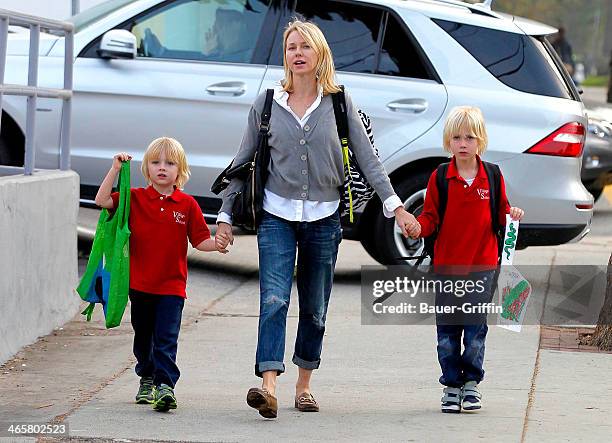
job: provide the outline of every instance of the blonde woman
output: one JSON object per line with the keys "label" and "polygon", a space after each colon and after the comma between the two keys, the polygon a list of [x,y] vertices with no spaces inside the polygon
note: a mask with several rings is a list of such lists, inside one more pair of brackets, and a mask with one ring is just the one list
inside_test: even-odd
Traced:
{"label": "blonde woman", "polygon": [[[264,215],[258,229],[258,240],[260,275],[260,311],[255,373],[263,379],[262,387],[249,389],[246,402],[266,418],[277,417],[276,378],[285,371],[284,360],[286,321],[296,257],[299,318],[296,342],[292,361],[299,367],[295,395],[295,406],[298,410],[316,412],[320,407],[312,395],[310,383],[313,370],[319,368],[325,325],[341,231],[338,209],[344,176],[342,153],[334,116],[331,94],[341,91],[335,80],[335,70],[329,45],[319,28],[312,23],[295,20],[288,24],[283,36],[285,77],[275,91],[271,115],[269,139],[271,159],[264,197]],[[401,201],[394,192],[383,166],[374,153],[348,92],[346,98],[348,113],[350,142],[361,168],[383,202],[383,209],[388,217],[394,216],[405,236],[418,226],[414,217],[406,212]],[[265,92],[256,99],[249,115],[247,128],[234,164],[240,164],[252,157],[256,146],[257,134],[265,98]],[[234,196],[241,183],[235,178],[226,189],[218,219],[217,246],[223,249],[233,242],[230,215]]]}

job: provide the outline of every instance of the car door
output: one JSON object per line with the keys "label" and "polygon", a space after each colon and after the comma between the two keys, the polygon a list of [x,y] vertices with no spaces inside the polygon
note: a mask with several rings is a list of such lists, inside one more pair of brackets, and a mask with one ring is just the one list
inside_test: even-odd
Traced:
{"label": "car door", "polygon": [[[401,19],[391,10],[374,5],[341,1],[296,0],[294,11],[290,11],[282,21],[282,26],[296,13],[318,25],[324,34],[331,48],[339,82],[345,85],[355,104],[369,114],[372,119],[376,143],[383,161],[419,137],[435,124],[443,113],[447,99],[446,89],[439,80],[433,68]],[[282,27],[280,25],[272,52],[271,63],[263,85],[268,87],[283,77],[282,62]]]}
{"label": "car door", "polygon": [[[174,137],[182,143],[187,153],[192,175],[186,187],[187,192],[204,198],[199,202],[212,213],[219,202],[211,198],[210,187],[215,177],[232,159],[239,146],[249,110],[258,93],[267,67],[259,55],[258,38],[271,11],[270,0],[177,0],[163,3],[132,18],[119,27],[131,31],[137,38],[137,58],[125,60],[107,60],[97,57],[97,44],[90,45],[76,61],[74,75],[72,167],[81,174],[82,184],[91,186],[99,183],[114,153],[122,151],[131,152],[138,165],[148,144],[160,135]],[[145,184],[139,173],[132,182],[137,185]]]}

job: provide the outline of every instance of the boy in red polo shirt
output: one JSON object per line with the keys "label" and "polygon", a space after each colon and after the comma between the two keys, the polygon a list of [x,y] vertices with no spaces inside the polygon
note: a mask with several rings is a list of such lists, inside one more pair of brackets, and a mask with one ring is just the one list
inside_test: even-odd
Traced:
{"label": "boy in red polo shirt", "polygon": [[[422,214],[416,219],[420,224],[411,235],[415,237],[426,237],[438,232],[434,247],[434,264],[437,272],[442,266],[457,267],[477,267],[477,271],[472,270],[468,275],[451,275],[439,276],[443,289],[436,294],[436,303],[443,305],[470,303],[491,302],[495,269],[498,264],[498,241],[493,229],[491,213],[488,177],[480,156],[486,149],[488,140],[483,115],[478,108],[463,106],[452,109],[444,126],[444,148],[453,155],[445,175],[448,182],[448,196],[442,224],[439,223],[439,194],[437,184],[437,170],[430,176]],[[456,325],[458,316],[452,317],[437,315],[437,353],[442,372],[440,383],[444,385],[441,412],[460,412],[462,407],[465,411],[481,409],[481,394],[477,386],[484,376],[483,363],[487,330],[486,315],[473,316]],[[499,202],[499,225],[504,226],[507,212],[517,221],[525,214],[522,209],[510,206],[507,199],[503,177],[500,177]],[[453,281],[453,288],[459,288],[455,282],[461,283],[461,291],[446,291],[448,281]],[[461,354],[462,333],[464,350]],[[465,290],[470,286],[473,290]]]}
{"label": "boy in red polo shirt", "polygon": [[[153,141],[146,150],[142,163],[142,172],[149,185],[145,188],[131,188],[131,196],[129,226],[131,231],[130,246],[130,286],[131,320],[134,331],[134,353],[137,359],[136,373],[140,378],[140,386],[136,398],[137,404],[153,404],[154,410],[165,411],[177,408],[174,387],[180,375],[176,362],[177,345],[183,306],[186,294],[188,240],[197,250],[227,252],[224,248],[217,248],[199,206],[194,198],[182,192],[183,187],[189,178],[190,173],[184,150],[180,143],[172,138],[162,137]],[[119,193],[111,193],[113,184],[121,168],[121,162],[130,160],[131,156],[125,152],[114,156],[112,166],[101,184],[95,200],[98,206],[109,209],[117,208]]]}

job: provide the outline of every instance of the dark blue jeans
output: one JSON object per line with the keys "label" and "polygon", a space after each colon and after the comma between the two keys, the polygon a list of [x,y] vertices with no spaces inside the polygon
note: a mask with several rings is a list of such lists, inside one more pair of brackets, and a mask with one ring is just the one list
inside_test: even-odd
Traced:
{"label": "dark blue jeans", "polygon": [[[486,314],[454,315],[443,315],[437,314],[437,352],[442,374],[439,380],[441,384],[451,387],[461,387],[466,381],[475,381],[479,383],[485,377],[483,367],[485,348],[485,341],[488,328],[486,321]],[[449,291],[441,291],[437,293],[436,302],[437,306],[460,306],[467,302],[473,305],[480,303],[486,303],[491,302],[494,279],[494,271],[475,272],[467,276],[452,276],[440,277],[443,283],[461,281],[481,281],[484,291],[480,292],[472,291],[462,291],[461,296]],[[463,353],[461,352],[462,334],[463,336]]]}
{"label": "dark blue jeans", "polygon": [[291,222],[265,212],[258,230],[258,240],[260,279],[260,310],[255,370],[256,375],[261,376],[262,372],[276,370],[278,375],[285,371],[284,359],[286,328],[286,321],[297,253],[297,284],[299,308],[299,321],[294,353],[292,362],[303,369],[315,369],[319,367],[326,316],[331,291],[338,248],[341,238],[341,227],[338,213],[320,220],[309,222]]}
{"label": "dark blue jeans", "polygon": [[134,372],[141,377],[153,377],[155,385],[166,384],[173,388],[180,377],[180,372],[176,362],[178,342],[184,300],[181,296],[148,294],[130,289],[131,315],[131,321],[134,331],[134,337],[133,352],[138,361]]}

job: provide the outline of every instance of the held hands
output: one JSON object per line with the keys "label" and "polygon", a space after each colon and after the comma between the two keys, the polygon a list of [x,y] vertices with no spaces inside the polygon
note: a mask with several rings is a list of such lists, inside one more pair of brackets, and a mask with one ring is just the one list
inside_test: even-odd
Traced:
{"label": "held hands", "polygon": [[233,245],[234,240],[231,225],[222,222],[218,224],[217,230],[215,236],[215,246],[217,250],[222,253],[228,253],[227,246],[229,245]]}
{"label": "held hands", "polygon": [[516,207],[511,207],[509,213],[509,214],[513,220],[517,221],[522,219],[524,215],[524,211],[520,208]]}
{"label": "held hands", "polygon": [[421,232],[421,226],[414,216],[406,211],[403,206],[400,206],[394,210],[395,214],[396,223],[400,228],[404,237],[408,238],[409,237],[414,239],[419,237]]}
{"label": "held hands", "polygon": [[113,161],[112,168],[116,171],[117,171],[121,170],[121,166],[122,162],[131,160],[133,158],[130,154],[123,152],[119,153],[118,153],[113,157]]}

